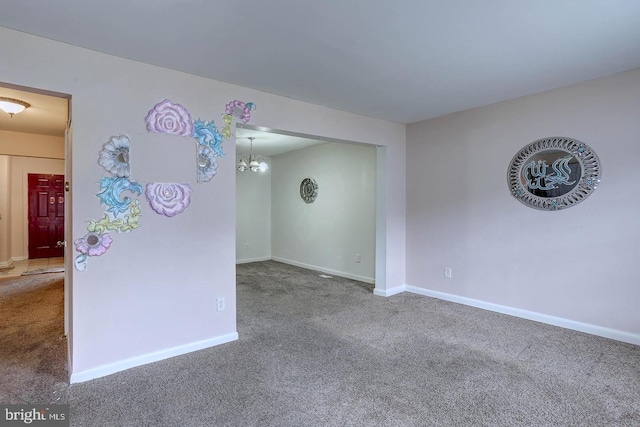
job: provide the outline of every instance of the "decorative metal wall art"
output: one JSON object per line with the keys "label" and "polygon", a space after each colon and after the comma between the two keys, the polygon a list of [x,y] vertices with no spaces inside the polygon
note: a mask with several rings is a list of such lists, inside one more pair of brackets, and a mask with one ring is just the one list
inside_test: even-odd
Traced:
{"label": "decorative metal wall art", "polygon": [[318,193],[318,185],[313,178],[306,178],[301,181],[300,187],[300,195],[303,200],[307,203],[313,203],[317,197]]}
{"label": "decorative metal wall art", "polygon": [[507,177],[509,187],[513,196],[525,205],[542,210],[558,210],[567,208],[580,202],[590,195],[600,182],[601,172],[601,166],[598,158],[594,151],[587,145],[575,139],[563,137],[551,137],[537,140],[521,149],[513,158],[509,166]]}

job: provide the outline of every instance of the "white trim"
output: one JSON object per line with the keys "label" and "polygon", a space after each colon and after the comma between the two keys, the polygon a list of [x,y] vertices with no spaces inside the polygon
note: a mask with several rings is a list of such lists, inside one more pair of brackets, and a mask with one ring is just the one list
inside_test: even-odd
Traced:
{"label": "white trim", "polygon": [[386,290],[377,288],[377,286],[374,290],[374,294],[378,296],[388,297],[402,292],[406,291],[406,285],[399,285],[401,286],[394,287]]}
{"label": "white trim", "polygon": [[376,169],[375,224],[375,270],[374,275],[375,279],[375,287],[379,290],[386,289],[387,285],[387,202],[388,174],[387,167],[388,151],[387,147],[379,146],[376,149]]}
{"label": "white trim", "polygon": [[373,284],[376,282],[373,278],[366,277],[338,271],[295,261],[285,259],[277,257],[271,257],[272,260],[292,265],[333,275],[350,279],[368,283]]}
{"label": "white trim", "polygon": [[87,381],[112,374],[121,371],[135,367],[181,355],[191,352],[207,348],[230,342],[238,339],[238,332],[228,334],[213,338],[171,348],[147,354],[134,357],[83,371],[71,373],[70,380],[71,384]]}
{"label": "white trim", "polygon": [[492,303],[452,294],[415,287],[406,284],[406,291],[417,294],[483,309],[539,322],[616,340],[633,344],[640,345],[640,335],[618,330],[549,315]]}
{"label": "white trim", "polygon": [[2,262],[0,262],[0,268],[4,268],[9,267],[15,262],[22,261],[29,258],[23,257],[11,257],[8,261]]}
{"label": "white trim", "polygon": [[258,257],[256,258],[236,260],[236,264],[242,264],[246,263],[259,262],[271,260],[271,257],[269,256],[265,257]]}

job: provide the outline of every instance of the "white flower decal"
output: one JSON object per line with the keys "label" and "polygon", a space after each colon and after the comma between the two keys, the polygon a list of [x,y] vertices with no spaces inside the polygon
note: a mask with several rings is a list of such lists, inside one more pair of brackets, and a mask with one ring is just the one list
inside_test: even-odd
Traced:
{"label": "white flower decal", "polygon": [[120,177],[128,177],[130,174],[129,151],[130,147],[130,139],[125,135],[121,135],[117,136],[112,136],[103,146],[103,148],[100,152],[98,162],[106,171]]}
{"label": "white flower decal", "polygon": [[206,145],[197,144],[197,182],[207,182],[211,180],[216,173],[218,165],[217,165],[215,153],[211,149],[210,147]]}

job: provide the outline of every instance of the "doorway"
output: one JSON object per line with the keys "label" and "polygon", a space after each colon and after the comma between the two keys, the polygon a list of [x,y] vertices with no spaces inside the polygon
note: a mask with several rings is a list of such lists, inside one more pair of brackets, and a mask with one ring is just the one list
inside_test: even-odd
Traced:
{"label": "doorway", "polygon": [[4,266],[7,271],[5,275],[30,276],[26,273],[41,273],[45,270],[64,270],[63,284],[64,307],[59,310],[60,316],[57,322],[64,327],[67,345],[65,362],[67,367],[71,366],[71,344],[70,309],[72,272],[65,241],[71,241],[71,209],[67,183],[71,178],[70,148],[71,144],[71,95],[61,93],[0,82],[0,96],[19,100],[29,105],[24,111],[10,116],[0,111],[0,163],[3,167],[0,173],[2,180],[0,187],[0,266]]}
{"label": "doorway", "polygon": [[[251,147],[255,156],[264,156],[269,163],[268,177],[261,172],[237,174],[236,263],[244,263],[271,259],[290,264],[380,286],[384,284],[384,274],[385,254],[383,243],[386,218],[383,203],[378,206],[379,192],[387,186],[379,184],[381,180],[386,182],[385,169],[380,167],[379,147],[369,144],[308,135],[250,125],[239,125],[236,134],[236,156],[249,156]],[[321,187],[318,201],[305,204],[297,194],[301,179],[312,175]]]}

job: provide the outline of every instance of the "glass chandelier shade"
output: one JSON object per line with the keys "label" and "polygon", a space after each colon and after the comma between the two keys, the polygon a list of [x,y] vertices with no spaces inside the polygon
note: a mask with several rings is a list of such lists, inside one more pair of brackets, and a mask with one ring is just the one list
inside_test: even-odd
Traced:
{"label": "glass chandelier shade", "polygon": [[12,117],[16,114],[23,112],[26,108],[30,107],[30,104],[26,102],[17,99],[5,97],[0,97],[0,109],[7,113]]}
{"label": "glass chandelier shade", "polygon": [[262,172],[268,170],[268,165],[262,160],[262,156],[257,156],[253,154],[252,149],[252,144],[255,137],[249,137],[250,143],[251,143],[249,156],[241,156],[241,157],[236,167],[237,170],[241,172],[249,171],[254,172]]}

